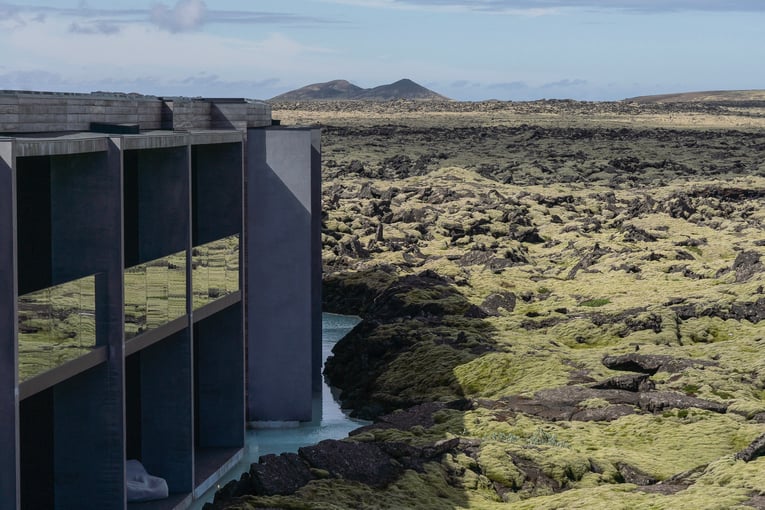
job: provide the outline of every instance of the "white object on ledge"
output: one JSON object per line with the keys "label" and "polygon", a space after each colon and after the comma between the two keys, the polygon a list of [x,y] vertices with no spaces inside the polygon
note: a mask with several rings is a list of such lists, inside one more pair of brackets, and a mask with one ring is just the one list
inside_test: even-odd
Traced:
{"label": "white object on ledge", "polygon": [[127,502],[138,502],[149,501],[167,498],[169,495],[169,491],[167,483],[165,479],[155,476],[150,475],[138,460],[126,460],[126,476]]}

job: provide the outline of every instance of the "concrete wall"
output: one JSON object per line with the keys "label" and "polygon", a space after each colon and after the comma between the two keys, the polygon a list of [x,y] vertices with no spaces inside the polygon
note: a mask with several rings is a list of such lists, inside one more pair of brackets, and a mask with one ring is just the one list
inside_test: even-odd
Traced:
{"label": "concrete wall", "polygon": [[193,423],[192,372],[190,330],[186,329],[145,349],[140,352],[141,430],[141,460],[149,473],[165,478],[172,493],[192,492],[193,488]]}
{"label": "concrete wall", "polygon": [[[97,281],[97,344],[107,346],[107,361],[56,385],[54,389],[54,433],[55,507],[62,509],[88,506],[92,508],[121,509],[125,503],[124,470],[124,335],[122,213],[122,165],[118,142],[111,142],[106,152],[51,157],[52,271],[54,284],[101,272]],[[87,504],[83,506],[82,487],[92,487]]]}
{"label": "concrete wall", "polygon": [[192,163],[193,245],[197,246],[241,232],[242,222],[242,174],[243,150],[241,142],[216,145],[200,145],[192,147]]}
{"label": "concrete wall", "polygon": [[196,439],[197,447],[206,448],[237,447],[243,445],[245,428],[244,397],[244,353],[241,303],[238,303],[196,324],[194,331],[195,351]]}
{"label": "concrete wall", "polygon": [[66,94],[51,94],[20,92],[0,92],[0,132],[45,132],[68,131],[89,131],[91,122],[140,124],[143,129],[157,129],[161,128],[162,102],[155,98]]}
{"label": "concrete wall", "polygon": [[108,166],[108,152],[50,157],[51,185],[51,217],[52,221],[51,240],[53,285],[109,270],[115,256],[115,242],[119,245],[119,232],[115,233],[114,220],[120,217],[120,189],[119,160],[114,163],[118,166],[110,170]]}
{"label": "concrete wall", "polygon": [[18,445],[19,425],[17,379],[17,344],[15,340],[17,336],[17,312],[15,210],[15,184],[13,146],[12,142],[0,141],[0,418],[0,496],[0,509],[16,509],[20,499],[19,488]]}
{"label": "concrete wall", "polygon": [[[138,451],[148,470],[168,479],[171,491],[183,494],[194,490],[194,447],[229,450],[243,446],[246,410],[253,420],[311,420],[312,392],[320,383],[320,145],[316,129],[248,129],[247,185],[243,191],[243,134],[233,130],[149,135],[0,139],[0,510],[13,509],[38,502],[47,508],[125,508],[124,464],[126,449],[125,351],[136,356],[131,380],[141,385],[136,398],[127,403],[132,417],[133,452]],[[124,270],[131,256],[137,263],[185,250],[190,261],[193,229],[201,243],[242,231],[242,191],[249,202],[242,266],[249,265],[248,297],[232,296],[192,312],[191,285],[187,285],[188,305],[184,325],[124,342]],[[20,403],[17,376],[17,321],[18,277],[36,289],[96,273],[98,347],[85,365],[73,363],[55,369],[56,377],[21,385],[24,401]],[[210,100],[206,106],[239,129],[268,121],[258,104]],[[34,263],[19,277],[19,255],[17,233],[19,211],[25,216],[24,236],[39,244],[45,276],[33,283]],[[248,380],[245,375],[244,315],[248,320]],[[27,176],[25,194],[17,192],[18,168]],[[23,420],[27,434],[20,438],[19,422]],[[245,380],[251,397],[245,402]]]}
{"label": "concrete wall", "polygon": [[55,508],[61,510],[76,508],[109,509],[123,509],[125,504],[123,427],[122,400],[114,398],[115,393],[121,393],[121,386],[114,387],[114,367],[102,364],[54,386],[54,438]]}
{"label": "concrete wall", "polygon": [[316,294],[311,290],[315,283],[315,239],[312,234],[315,210],[316,171],[312,172],[314,138],[311,129],[273,129],[249,129],[248,138],[246,238],[248,349],[248,420],[253,421],[275,421],[310,420],[312,416],[312,390],[315,377],[315,350],[316,332],[314,325]]}
{"label": "concrete wall", "polygon": [[316,395],[321,395],[323,382],[321,369],[323,364],[322,347],[322,252],[321,231],[322,201],[321,184],[321,129],[311,129],[311,136],[311,241],[311,292],[312,324],[312,352],[313,390]]}
{"label": "concrete wall", "polygon": [[91,122],[111,124],[127,124],[138,125],[143,130],[173,129],[178,130],[235,129],[244,130],[250,127],[267,126],[271,124],[271,110],[268,104],[250,100],[178,98],[165,100],[151,96],[120,94],[98,94],[51,93],[22,91],[0,91],[0,133],[29,133],[89,131]]}
{"label": "concrete wall", "polygon": [[138,186],[138,256],[142,263],[185,250],[189,241],[190,183],[189,156],[187,146],[173,148],[138,151],[137,157]]}

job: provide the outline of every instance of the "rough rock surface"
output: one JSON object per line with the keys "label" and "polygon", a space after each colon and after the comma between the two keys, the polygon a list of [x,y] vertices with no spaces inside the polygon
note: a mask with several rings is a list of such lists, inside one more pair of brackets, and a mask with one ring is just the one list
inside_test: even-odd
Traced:
{"label": "rough rock surface", "polygon": [[613,370],[634,371],[652,375],[662,371],[672,373],[682,372],[684,370],[691,367],[698,367],[713,366],[717,364],[711,361],[703,360],[683,359],[665,355],[646,355],[631,353],[630,354],[614,356],[610,355],[604,357],[602,361],[605,366]]}
{"label": "rough rock surface", "polygon": [[323,201],[322,234],[325,311],[359,314],[365,320],[336,346],[325,373],[355,415],[378,419],[345,441],[374,446],[378,469],[388,461],[400,473],[370,485],[339,477],[302,459],[313,478],[290,496],[244,496],[252,481],[243,476],[234,508],[486,508],[502,504],[524,508],[686,508],[757,506],[765,481],[753,463],[732,461],[742,446],[759,438],[765,417],[765,361],[764,357],[765,281],[765,102],[660,104],[637,102],[601,103],[543,101],[526,103],[372,104],[280,105],[274,114],[286,123],[320,123],[323,127]]}
{"label": "rough rock surface", "polygon": [[349,442],[330,440],[325,440],[314,446],[299,448],[299,455],[312,467],[328,471],[330,475],[360,482],[373,487],[381,488],[386,486],[398,477],[401,473],[401,467],[392,463],[390,457],[378,446],[374,444]]}
{"label": "rough rock surface", "polygon": [[765,452],[765,435],[762,435],[757,438],[748,446],[743,450],[735,455],[735,458],[747,462],[749,462],[758,457],[762,456]]}

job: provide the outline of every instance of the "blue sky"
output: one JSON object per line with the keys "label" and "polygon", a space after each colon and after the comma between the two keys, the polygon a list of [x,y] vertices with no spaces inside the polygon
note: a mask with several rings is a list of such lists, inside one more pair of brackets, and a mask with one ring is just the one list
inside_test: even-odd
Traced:
{"label": "blue sky", "polygon": [[89,92],[102,90],[164,95],[252,97],[264,99],[312,83],[344,78],[364,88],[408,78],[458,100],[565,98],[588,100],[611,100],[640,95],[684,91],[765,88],[765,0],[227,0],[0,0],[0,88]]}

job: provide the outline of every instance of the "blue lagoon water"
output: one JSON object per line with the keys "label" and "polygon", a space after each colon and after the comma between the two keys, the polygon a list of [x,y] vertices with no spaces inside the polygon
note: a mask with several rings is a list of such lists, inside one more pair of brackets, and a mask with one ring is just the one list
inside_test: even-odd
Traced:
{"label": "blue lagoon water", "polygon": [[[217,483],[220,488],[231,480],[238,480],[243,472],[249,471],[250,465],[257,462],[260,456],[268,454],[277,454],[285,452],[295,452],[301,447],[315,444],[325,439],[342,439],[351,431],[370,422],[350,418],[341,409],[326,381],[323,386],[321,398],[314,401],[314,421],[302,423],[298,426],[286,428],[247,430],[244,458]],[[322,348],[324,361],[330,355],[334,344],[344,336],[361,320],[357,317],[324,313],[322,325]],[[216,488],[214,487],[192,505],[191,509],[200,510],[205,502],[212,502]]]}

